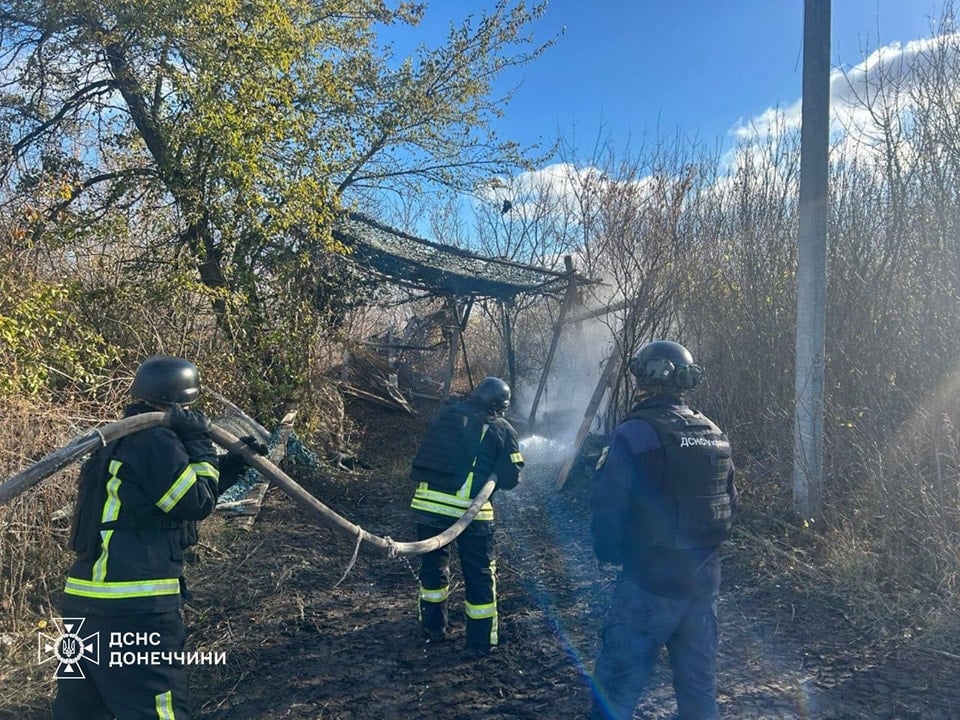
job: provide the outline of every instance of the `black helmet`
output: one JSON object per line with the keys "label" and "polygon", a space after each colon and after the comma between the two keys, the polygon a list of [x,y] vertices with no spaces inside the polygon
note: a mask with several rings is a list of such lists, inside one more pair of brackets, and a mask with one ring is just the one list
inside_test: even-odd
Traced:
{"label": "black helmet", "polygon": [[635,377],[639,386],[658,392],[677,393],[694,388],[701,380],[703,373],[702,367],[694,362],[691,353],[683,346],[676,342],[659,340],[645,344],[630,361],[629,370]]}
{"label": "black helmet", "polygon": [[147,358],[138,368],[130,392],[131,396],[156,405],[187,405],[192,403],[198,398],[200,390],[200,380],[198,368],[190,361],[172,356],[160,355]]}
{"label": "black helmet", "polygon": [[496,377],[485,377],[473,390],[470,397],[477,401],[495,413],[504,413],[510,404],[511,389],[505,381]]}

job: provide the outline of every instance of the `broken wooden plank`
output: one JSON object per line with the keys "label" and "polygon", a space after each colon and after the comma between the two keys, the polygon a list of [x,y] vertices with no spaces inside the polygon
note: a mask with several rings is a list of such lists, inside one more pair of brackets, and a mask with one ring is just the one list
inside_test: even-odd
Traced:
{"label": "broken wooden plank", "polygon": [[401,410],[411,414],[415,414],[413,410],[406,401],[402,404],[392,397],[388,399],[375,394],[364,391],[349,385],[340,384],[339,389],[345,394],[394,410]]}
{"label": "broken wooden plank", "polygon": [[555,485],[558,490],[562,489],[571,470],[580,452],[582,444],[590,429],[601,401],[612,379],[620,369],[621,359],[619,352],[615,352],[606,362],[600,378],[596,386],[590,401],[584,413],[583,419],[574,442],[574,451],[564,463],[558,475]]}

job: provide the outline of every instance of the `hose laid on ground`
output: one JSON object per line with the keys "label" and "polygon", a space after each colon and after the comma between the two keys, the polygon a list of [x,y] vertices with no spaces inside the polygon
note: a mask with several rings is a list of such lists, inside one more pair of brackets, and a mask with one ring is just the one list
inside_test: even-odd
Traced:
{"label": "hose laid on ground", "polygon": [[[302,507],[319,516],[324,523],[368,543],[391,557],[423,554],[447,545],[459,536],[470,523],[493,492],[497,479],[495,474],[488,479],[463,515],[452,525],[437,536],[414,542],[399,542],[372,534],[338,514],[318,500],[268,459],[255,453],[240,439],[213,423],[210,433],[213,440],[228,451],[241,455],[247,463],[276,484],[281,490]],[[152,412],[132,416],[101,427],[76,438],[63,448],[52,453],[0,485],[0,506],[41,481],[86,455],[116,439],[154,426],[170,426],[169,413]]]}

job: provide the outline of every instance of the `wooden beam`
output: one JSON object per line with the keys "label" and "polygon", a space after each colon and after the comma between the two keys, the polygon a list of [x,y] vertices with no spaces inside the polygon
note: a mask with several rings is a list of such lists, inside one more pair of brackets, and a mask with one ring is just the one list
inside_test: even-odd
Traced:
{"label": "wooden beam", "polygon": [[462,353],[466,372],[471,391],[474,387],[471,368],[470,367],[464,335],[472,308],[474,302],[474,298],[470,297],[465,306],[462,318],[459,323],[460,327],[460,345]]}
{"label": "wooden beam", "polygon": [[637,299],[626,299],[610,305],[601,307],[566,319],[565,323],[572,323],[579,322],[609,314],[617,311],[634,307],[638,301]]}
{"label": "wooden beam", "polygon": [[508,373],[508,381],[511,388],[516,388],[517,377],[516,368],[516,360],[513,339],[513,333],[512,320],[507,305],[506,301],[498,301],[501,311],[501,317],[503,329],[504,347],[506,357]]}
{"label": "wooden beam", "polygon": [[361,390],[352,386],[341,384],[339,388],[341,392],[352,396],[393,410],[404,411],[410,414],[414,414],[412,409],[405,401],[402,403],[394,397],[387,399],[378,395]]}
{"label": "wooden beam", "polygon": [[448,304],[452,309],[456,322],[453,324],[451,336],[448,344],[448,361],[441,395],[443,403],[449,399],[453,377],[455,372],[460,340],[461,331],[460,324],[460,316],[456,297],[448,296]]}
{"label": "wooden beam", "polygon": [[589,403],[584,413],[583,419],[574,442],[574,450],[561,468],[556,481],[556,489],[562,489],[576,459],[579,455],[580,448],[592,424],[601,401],[612,379],[620,369],[621,363],[621,354],[616,352],[607,360]]}
{"label": "wooden beam", "polygon": [[568,275],[566,292],[562,302],[558,318],[555,324],[552,338],[541,376],[528,418],[526,432],[532,434],[535,425],[537,411],[548,377],[549,373],[560,338],[566,314],[576,301],[577,293],[577,287],[574,275],[573,261],[571,256],[565,255],[564,260]]}
{"label": "wooden beam", "polygon": [[623,333],[624,343],[622,349],[615,344],[614,353],[607,361],[584,415],[584,419],[579,429],[575,442],[574,451],[562,467],[556,482],[556,486],[558,490],[562,488],[573,465],[580,452],[580,448],[593,421],[602,398],[613,378],[617,377],[622,370],[624,352],[631,347],[634,334],[636,317],[640,310],[640,305],[638,301],[634,300],[632,305],[625,305],[631,309],[623,325]]}

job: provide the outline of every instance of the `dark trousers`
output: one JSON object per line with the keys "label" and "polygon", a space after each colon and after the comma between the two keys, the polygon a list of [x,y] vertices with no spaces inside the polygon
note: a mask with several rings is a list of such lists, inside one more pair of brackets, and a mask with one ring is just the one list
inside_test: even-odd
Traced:
{"label": "dark trousers", "polygon": [[[173,720],[189,720],[191,716],[187,700],[187,679],[183,662],[163,660],[163,654],[179,653],[181,658],[184,647],[185,633],[180,611],[159,614],[104,616],[89,616],[83,619],[82,635],[86,637],[99,632],[99,664],[83,657],[80,662],[83,678],[57,679],[57,694],[53,707],[53,720]],[[139,636],[141,643],[110,646],[113,637],[133,640]],[[122,661],[111,666],[111,659]]]}
{"label": "dark trousers", "polygon": [[[492,533],[466,533],[459,536],[456,542],[465,585],[466,643],[468,648],[484,652],[499,643],[499,627],[497,609],[494,540]],[[450,579],[450,546],[448,545],[421,556],[419,613],[422,626],[432,634],[441,634],[446,631],[448,621],[447,596]],[[418,537],[422,540],[438,535],[443,529],[418,523]]]}
{"label": "dark trousers", "polygon": [[671,666],[679,720],[720,720],[716,699],[716,656],[718,644],[717,595],[696,599],[665,598],[648,592],[634,581],[621,575],[603,626],[601,649],[595,667],[593,689],[593,720],[629,720],[651,677],[661,647],[666,646]]}

